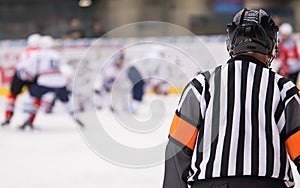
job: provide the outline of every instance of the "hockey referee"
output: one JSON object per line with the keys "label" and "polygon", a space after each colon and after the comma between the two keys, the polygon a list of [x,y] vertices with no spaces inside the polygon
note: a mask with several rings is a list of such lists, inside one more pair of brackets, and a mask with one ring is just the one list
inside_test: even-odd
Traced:
{"label": "hockey referee", "polygon": [[219,66],[210,71],[204,72],[193,79],[186,87],[182,95],[170,129],[169,140],[166,150],[165,172],[163,186],[165,188],[182,188],[186,187],[199,188],[273,188],[294,187],[294,182],[291,167],[289,161],[294,161],[300,173],[300,102],[299,91],[293,82],[273,72],[269,67],[278,50],[277,35],[278,28],[268,13],[261,9],[257,10],[242,9],[234,17],[232,23],[228,24],[227,29],[228,33],[227,48],[231,57],[225,65]]}

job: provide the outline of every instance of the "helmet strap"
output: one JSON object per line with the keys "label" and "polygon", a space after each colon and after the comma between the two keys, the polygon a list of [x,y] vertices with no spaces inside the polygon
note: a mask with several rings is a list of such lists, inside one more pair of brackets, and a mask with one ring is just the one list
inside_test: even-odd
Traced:
{"label": "helmet strap", "polygon": [[269,69],[271,66],[272,61],[273,61],[275,56],[271,56],[268,60],[266,64],[266,65]]}

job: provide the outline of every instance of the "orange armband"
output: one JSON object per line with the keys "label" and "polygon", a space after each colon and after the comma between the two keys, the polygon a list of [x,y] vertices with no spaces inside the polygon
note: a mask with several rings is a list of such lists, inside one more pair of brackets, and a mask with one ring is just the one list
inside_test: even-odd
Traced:
{"label": "orange armband", "polygon": [[290,158],[294,161],[299,155],[300,157],[300,130],[299,130],[290,136],[288,138],[285,143],[286,143],[287,150],[290,156]]}
{"label": "orange armband", "polygon": [[170,130],[170,136],[174,139],[187,147],[192,150],[194,150],[196,140],[198,131],[197,127],[184,120],[175,114],[173,120]]}

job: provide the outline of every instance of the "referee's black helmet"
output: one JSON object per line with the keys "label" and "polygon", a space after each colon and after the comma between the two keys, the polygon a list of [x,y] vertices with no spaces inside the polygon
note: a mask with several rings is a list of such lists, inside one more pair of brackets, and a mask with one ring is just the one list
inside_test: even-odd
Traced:
{"label": "referee's black helmet", "polygon": [[278,28],[269,14],[265,11],[261,9],[257,10],[249,10],[245,8],[236,13],[232,22],[227,25],[228,38],[227,41],[227,49],[230,55],[246,52],[257,52],[265,55],[269,55],[274,58],[278,51],[278,40],[277,36]]}

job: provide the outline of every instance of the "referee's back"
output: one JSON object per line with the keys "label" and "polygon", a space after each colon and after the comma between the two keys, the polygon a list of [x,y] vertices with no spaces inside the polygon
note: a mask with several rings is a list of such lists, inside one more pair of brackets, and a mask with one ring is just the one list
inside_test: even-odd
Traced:
{"label": "referee's back", "polygon": [[227,25],[228,34],[227,49],[231,58],[226,64],[200,74],[188,83],[181,97],[170,129],[169,140],[166,150],[164,188],[182,188],[188,186],[194,188],[221,188],[273,188],[294,187],[294,182],[290,164],[291,159],[296,165],[300,174],[300,102],[299,91],[293,82],[269,69],[270,64],[275,56],[278,49],[277,27],[271,17],[263,9],[255,10],[242,9],[234,17],[232,22]]}
{"label": "referee's back", "polygon": [[[251,56],[239,56],[230,60],[227,64],[218,67],[210,72],[206,72],[194,78],[185,91],[181,100],[181,104],[177,110],[176,114],[185,121],[191,122],[199,131],[192,159],[191,170],[188,181],[193,182],[197,180],[220,177],[235,176],[261,176],[281,179],[285,181],[288,186],[293,185],[293,179],[289,163],[285,144],[293,149],[294,146],[300,143],[298,139],[294,140],[292,135],[300,133],[295,131],[299,129],[300,118],[299,104],[300,102],[298,90],[292,82],[285,78],[273,72],[262,63]],[[190,100],[199,101],[198,109],[191,109]],[[192,111],[198,111],[202,116],[192,115]],[[286,122],[293,118],[293,124]]]}

